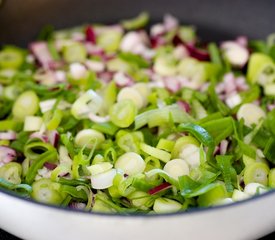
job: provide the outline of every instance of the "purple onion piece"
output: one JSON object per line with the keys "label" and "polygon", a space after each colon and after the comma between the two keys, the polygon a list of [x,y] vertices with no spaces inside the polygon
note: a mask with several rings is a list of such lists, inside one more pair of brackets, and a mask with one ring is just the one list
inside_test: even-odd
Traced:
{"label": "purple onion piece", "polygon": [[69,207],[73,209],[84,210],[86,206],[86,204],[85,203],[73,202],[71,203],[70,203]]}
{"label": "purple onion piece", "polygon": [[267,106],[267,110],[269,111],[273,111],[271,110],[275,109],[275,104],[268,104]]}
{"label": "purple onion piece", "polygon": [[85,31],[86,37],[86,41],[91,43],[94,44],[96,43],[96,35],[94,29],[93,30],[92,26],[88,26]]}
{"label": "purple onion piece", "polygon": [[248,44],[248,38],[245,36],[240,36],[238,37],[237,37],[235,41],[240,45],[246,48],[247,48]]}
{"label": "purple onion piece", "polygon": [[216,155],[220,154],[220,146],[219,145],[215,147],[214,152],[213,154]]}
{"label": "purple onion piece", "polygon": [[48,135],[47,137],[44,133],[39,132],[35,132],[33,133],[28,137],[33,138],[37,138],[46,143],[50,142],[49,141]]}
{"label": "purple onion piece", "polygon": [[181,84],[179,80],[175,77],[167,77],[163,79],[165,87],[171,92],[174,93],[178,92],[181,88]]}
{"label": "purple onion piece", "polygon": [[122,72],[118,72],[116,73],[115,73],[113,77],[114,81],[118,87],[125,87],[130,86],[134,84],[134,80],[128,75]]}
{"label": "purple onion piece", "polygon": [[150,43],[152,48],[156,48],[165,44],[165,40],[163,36],[158,35],[158,36],[151,37],[150,39]]}
{"label": "purple onion piece", "polygon": [[222,140],[220,144],[220,153],[221,155],[225,155],[226,154],[229,143],[227,140]]}
{"label": "purple onion piece", "polygon": [[153,188],[148,191],[149,194],[152,195],[159,193],[161,191],[163,191],[172,187],[173,186],[169,183],[167,182],[165,182]]}
{"label": "purple onion piece", "polygon": [[164,20],[163,23],[166,31],[169,32],[175,29],[179,26],[179,22],[178,19],[177,19],[173,16],[169,14],[167,14],[164,16]]}
{"label": "purple onion piece", "polygon": [[54,170],[57,166],[58,165],[53,163],[47,162],[45,164],[44,162],[44,167],[45,167],[49,170]]}
{"label": "purple onion piece", "polygon": [[44,42],[40,41],[42,42],[37,42],[31,43],[29,47],[32,53],[36,59],[41,65],[44,69],[52,69],[56,67],[55,62],[51,55],[46,42]]}
{"label": "purple onion piece", "polygon": [[98,79],[99,79],[105,83],[109,83],[113,78],[114,73],[107,71],[103,71],[105,72],[99,72],[97,75]]}
{"label": "purple onion piece", "polygon": [[16,137],[16,132],[12,131],[9,131],[5,132],[0,132],[0,140],[15,140],[17,136]]}
{"label": "purple onion piece", "polygon": [[5,146],[0,146],[0,166],[1,166],[12,161],[16,158],[16,151],[13,149],[9,147]]}
{"label": "purple onion piece", "polygon": [[206,50],[197,48],[192,44],[188,44],[190,43],[186,44],[185,45],[185,46],[187,49],[191,57],[192,57],[200,61],[208,61],[210,59],[209,54]]}
{"label": "purple onion piece", "polygon": [[51,131],[48,131],[47,135],[50,143],[51,144],[55,147],[58,145],[59,137],[59,133],[55,130]]}
{"label": "purple onion piece", "polygon": [[186,102],[181,100],[177,101],[178,106],[184,111],[188,113],[190,113],[191,109],[190,105]]}
{"label": "purple onion piece", "polygon": [[237,86],[236,86],[234,74],[233,73],[229,73],[224,75],[223,81],[225,85],[225,91],[226,95],[229,95],[236,91]]}
{"label": "purple onion piece", "polygon": [[104,54],[105,54],[103,49],[100,47],[91,43],[92,42],[86,42],[85,45],[85,47],[89,55],[94,56],[92,55],[101,56]]}

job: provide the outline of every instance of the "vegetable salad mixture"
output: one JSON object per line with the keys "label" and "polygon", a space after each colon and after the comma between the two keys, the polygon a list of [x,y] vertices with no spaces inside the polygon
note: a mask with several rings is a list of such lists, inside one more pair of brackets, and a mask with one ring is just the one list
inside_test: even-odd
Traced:
{"label": "vegetable salad mixture", "polygon": [[147,13],[141,13],[137,18],[123,21],[113,25],[90,24],[70,29],[55,31],[49,26],[43,29],[37,41],[30,44],[28,50],[12,46],[4,46],[0,52],[0,187],[39,202],[88,211],[129,214],[134,213],[168,213],[237,202],[265,192],[275,187],[275,35],[270,35],[266,41],[249,41],[244,36],[217,44],[213,42],[207,43],[200,41],[193,26],[180,25],[177,19],[170,15],[165,15],[163,21],[146,28],[149,18]]}

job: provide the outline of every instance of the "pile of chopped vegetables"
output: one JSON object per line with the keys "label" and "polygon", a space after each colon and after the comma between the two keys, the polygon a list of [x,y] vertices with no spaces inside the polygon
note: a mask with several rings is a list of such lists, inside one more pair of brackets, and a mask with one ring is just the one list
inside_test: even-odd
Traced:
{"label": "pile of chopped vegetables", "polygon": [[193,26],[180,25],[177,19],[170,15],[165,15],[163,22],[151,25],[149,32],[145,30],[149,18],[147,13],[141,13],[137,18],[122,21],[114,25],[89,24],[70,29],[54,31],[48,26],[41,33],[38,40],[30,44],[28,50],[12,46],[4,46],[0,52],[0,188],[39,202],[89,211],[116,213],[168,213],[237,202],[268,191],[275,187],[275,34],[270,35],[266,41],[250,41],[244,36],[217,44],[213,42],[207,43],[200,41]]}

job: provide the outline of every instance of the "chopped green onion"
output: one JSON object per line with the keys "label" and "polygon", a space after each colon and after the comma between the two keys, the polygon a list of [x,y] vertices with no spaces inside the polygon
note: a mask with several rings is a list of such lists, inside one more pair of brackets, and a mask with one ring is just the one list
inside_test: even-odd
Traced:
{"label": "chopped green onion", "polygon": [[274,168],[270,169],[270,170],[268,178],[268,186],[274,188],[275,188],[275,168]]}
{"label": "chopped green onion", "polygon": [[31,184],[34,180],[38,170],[42,168],[43,165],[47,162],[55,162],[57,158],[57,152],[52,150],[53,151],[49,151],[45,152],[38,157],[31,165],[27,172],[25,180],[26,180],[26,183]]}
{"label": "chopped green onion", "polygon": [[20,49],[13,47],[7,47],[0,51],[0,68],[5,69],[18,69],[22,64],[24,60],[24,56],[23,51],[20,50]]}
{"label": "chopped green onion", "polygon": [[158,143],[156,147],[159,149],[160,149],[164,150],[168,152],[172,152],[173,149],[175,145],[175,141],[174,143],[173,141],[162,138],[161,138]]}
{"label": "chopped green onion", "polygon": [[157,213],[166,213],[175,212],[179,211],[182,207],[182,204],[174,200],[173,200],[166,198],[157,198],[154,203],[153,210]]}
{"label": "chopped green onion", "polygon": [[171,159],[171,154],[163,150],[156,148],[153,147],[144,143],[141,143],[140,145],[140,149],[145,153],[156,158],[161,160],[162,161],[166,163],[167,162]]}
{"label": "chopped green onion", "polygon": [[225,198],[227,198],[227,193],[224,185],[222,184],[215,184],[217,185],[212,185],[213,187],[205,193],[199,196],[198,198],[198,202],[201,207],[205,207],[212,206],[216,204],[220,201]]}
{"label": "chopped green onion", "polygon": [[185,124],[181,124],[178,126],[178,130],[181,131],[186,131],[190,133],[196,137],[199,141],[207,147],[208,147],[208,151],[207,154],[209,159],[210,159],[213,153],[214,149],[215,146],[213,137],[203,128],[200,126],[192,123],[189,123]]}
{"label": "chopped green onion", "polygon": [[174,104],[174,105],[167,106],[163,108],[159,109],[155,109],[147,111],[136,116],[135,121],[135,129],[138,129],[142,127],[147,124],[148,124],[149,128],[155,127],[156,126],[160,126],[168,123],[169,121],[170,115],[173,120],[174,123],[192,122],[193,118],[185,112],[181,110],[178,106],[178,105]]}
{"label": "chopped green onion", "polygon": [[84,146],[91,149],[92,148],[95,146],[95,147],[99,147],[100,144],[105,140],[105,136],[100,132],[96,130],[92,129],[84,129],[80,131],[79,131],[75,137],[75,143],[80,147],[84,147]]}
{"label": "chopped green onion", "polygon": [[111,169],[105,172],[94,175],[91,176],[91,180],[92,188],[97,189],[106,189],[112,186],[113,184],[113,180],[117,172],[115,169]]}
{"label": "chopped green onion", "polygon": [[2,178],[0,178],[0,187],[5,189],[10,190],[16,191],[16,193],[23,197],[29,197],[29,196],[32,191],[32,187],[26,184],[15,184],[8,181]]}
{"label": "chopped green onion", "polygon": [[102,97],[95,92],[95,91],[90,89],[84,94],[79,97],[73,104],[71,110],[72,115],[77,119],[85,118],[88,114],[89,113],[91,112],[95,114],[99,112],[102,107],[103,102]]}
{"label": "chopped green onion", "polygon": [[130,176],[138,174],[143,172],[145,168],[146,165],[142,157],[136,153],[134,152],[127,152],[119,157],[116,161],[115,166],[116,169],[120,169],[121,170],[125,173]]}
{"label": "chopped green onion", "polygon": [[41,117],[35,116],[26,116],[24,122],[24,131],[39,131],[41,128],[43,123],[43,119]]}
{"label": "chopped green onion", "polygon": [[39,100],[35,92],[31,91],[25,91],[27,92],[23,92],[16,100],[13,106],[12,111],[14,117],[20,121],[22,121],[24,120],[26,116],[30,116],[35,114],[39,109]]}
{"label": "chopped green onion", "polygon": [[136,114],[137,110],[135,104],[130,100],[126,100],[126,99],[118,102],[111,107],[109,113],[112,123],[119,127],[124,128],[129,127],[134,121]]}
{"label": "chopped green onion", "polygon": [[268,179],[269,169],[268,165],[265,164],[260,162],[256,162],[252,164],[245,167],[244,172],[244,182],[246,185],[250,183],[258,183],[262,184],[266,186],[268,183]]}
{"label": "chopped green onion", "polygon": [[60,192],[61,186],[59,183],[55,183],[48,179],[42,179],[37,181],[32,184],[33,191],[31,195],[35,200],[43,203],[52,204],[60,204],[63,200],[64,198]]}
{"label": "chopped green onion", "polygon": [[43,117],[45,122],[45,124],[48,130],[53,130],[57,129],[57,128],[61,122],[63,115],[62,111],[59,109],[55,109],[53,113],[50,111],[45,112]]}
{"label": "chopped green onion", "polygon": [[5,180],[13,184],[20,184],[22,180],[21,179],[22,172],[22,168],[21,164],[15,162],[11,162],[4,165],[5,166],[0,167],[0,178]]}
{"label": "chopped green onion", "polygon": [[143,27],[148,23],[149,19],[149,14],[146,12],[141,12],[137,17],[132,19],[124,20],[121,22],[122,26],[127,30],[133,30],[138,29]]}
{"label": "chopped green onion", "polygon": [[70,63],[75,62],[84,62],[86,58],[87,52],[86,54],[86,50],[83,44],[75,42],[71,44],[64,47],[63,52],[63,56],[65,60],[66,61]]}
{"label": "chopped green onion", "polygon": [[166,163],[163,169],[166,172],[172,177],[177,180],[178,178],[179,177],[185,175],[189,175],[189,167],[185,160],[181,159],[173,159]]}

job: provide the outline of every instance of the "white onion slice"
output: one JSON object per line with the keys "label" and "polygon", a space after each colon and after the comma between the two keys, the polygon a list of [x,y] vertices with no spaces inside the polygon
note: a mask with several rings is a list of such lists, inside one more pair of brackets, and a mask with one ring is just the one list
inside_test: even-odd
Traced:
{"label": "white onion slice", "polygon": [[143,172],[146,166],[146,165],[142,157],[138,154],[134,152],[127,152],[119,157],[116,162],[115,164],[115,168],[118,169],[122,170],[122,171],[131,176]]}
{"label": "white onion slice", "polygon": [[254,104],[250,103],[246,103],[248,104],[243,104],[240,108],[237,113],[237,119],[239,120],[243,118],[244,120],[244,124],[250,127],[254,124],[258,125],[257,124],[261,121],[260,120],[266,117],[266,113],[258,106]]}
{"label": "white onion slice", "polygon": [[24,122],[24,131],[39,131],[43,123],[43,121],[42,117],[34,116],[26,116]]}
{"label": "white onion slice", "polygon": [[163,169],[166,172],[172,177],[177,180],[178,178],[179,177],[185,175],[189,175],[189,167],[185,160],[181,159],[173,159],[166,163]]}
{"label": "white onion slice", "polygon": [[113,184],[113,180],[117,172],[116,169],[110,169],[109,171],[94,175],[91,176],[91,184],[93,189],[105,189],[111,187]]}

